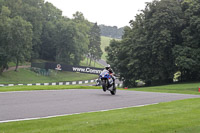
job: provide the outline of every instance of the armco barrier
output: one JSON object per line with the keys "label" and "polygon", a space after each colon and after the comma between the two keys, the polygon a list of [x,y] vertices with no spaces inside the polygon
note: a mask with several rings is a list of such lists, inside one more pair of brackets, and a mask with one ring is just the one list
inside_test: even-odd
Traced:
{"label": "armco barrier", "polygon": [[[26,84],[0,84],[0,87],[9,86],[46,86],[53,85],[51,86],[58,85],[78,85],[92,83],[97,82],[94,80],[87,80],[85,81],[76,81],[62,82],[47,83],[40,83]],[[122,84],[116,84],[117,87],[122,87]]]}

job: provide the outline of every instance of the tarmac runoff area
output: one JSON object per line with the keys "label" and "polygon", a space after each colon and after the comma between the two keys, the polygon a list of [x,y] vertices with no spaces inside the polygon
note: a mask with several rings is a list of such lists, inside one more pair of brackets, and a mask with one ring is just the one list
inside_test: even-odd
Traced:
{"label": "tarmac runoff area", "polygon": [[200,95],[177,94],[169,93],[165,93],[143,92],[137,91],[117,90],[117,95],[111,95],[110,92],[104,92],[99,89],[95,90],[91,89],[73,89],[69,90],[65,90],[45,91],[34,91],[12,92],[0,92],[0,123],[16,121],[30,120],[44,118],[49,118],[53,117],[70,115],[83,113],[105,111],[119,109],[144,106],[148,105],[157,104],[163,102],[193,98],[200,98]]}

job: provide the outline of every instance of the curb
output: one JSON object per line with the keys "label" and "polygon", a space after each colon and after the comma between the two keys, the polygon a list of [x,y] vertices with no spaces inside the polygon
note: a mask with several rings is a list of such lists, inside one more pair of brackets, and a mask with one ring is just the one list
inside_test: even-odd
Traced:
{"label": "curb", "polygon": [[[0,87],[11,86],[46,86],[53,85],[51,86],[60,85],[79,85],[83,84],[92,83],[96,81],[94,80],[88,80],[84,81],[76,81],[62,82],[47,83],[40,83],[26,84],[0,84]],[[117,87],[122,87],[122,84],[116,84]]]}

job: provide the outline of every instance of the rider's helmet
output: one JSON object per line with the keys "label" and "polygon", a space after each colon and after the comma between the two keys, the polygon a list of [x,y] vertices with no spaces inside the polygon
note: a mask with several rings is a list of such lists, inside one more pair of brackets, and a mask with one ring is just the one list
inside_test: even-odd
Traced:
{"label": "rider's helmet", "polygon": [[109,64],[104,68],[107,70],[111,69],[110,68],[110,65]]}

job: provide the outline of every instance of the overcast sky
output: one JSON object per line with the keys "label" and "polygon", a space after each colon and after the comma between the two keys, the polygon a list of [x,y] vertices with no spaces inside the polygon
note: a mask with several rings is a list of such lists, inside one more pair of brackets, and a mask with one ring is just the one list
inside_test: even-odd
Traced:
{"label": "overcast sky", "polygon": [[153,0],[44,0],[50,2],[55,6],[63,11],[63,16],[68,16],[66,17],[72,18],[72,14],[73,14],[77,11],[82,12],[84,16],[88,21],[93,22],[97,22],[99,26],[99,24],[104,24],[108,26],[114,26],[121,27],[129,25],[129,21],[133,19],[134,19],[135,15],[139,13],[139,10],[141,10],[145,8],[145,2],[150,2]]}

